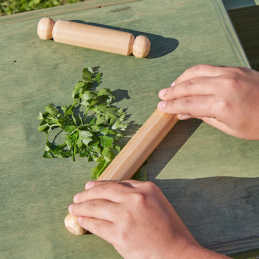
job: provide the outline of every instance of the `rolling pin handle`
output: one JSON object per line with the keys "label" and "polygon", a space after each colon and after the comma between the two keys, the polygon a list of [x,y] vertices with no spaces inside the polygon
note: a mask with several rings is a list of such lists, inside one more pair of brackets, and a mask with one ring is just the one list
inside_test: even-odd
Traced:
{"label": "rolling pin handle", "polygon": [[55,22],[54,20],[48,17],[44,17],[39,21],[37,29],[37,33],[40,38],[44,40],[48,40],[52,38],[52,32]]}
{"label": "rolling pin handle", "polygon": [[140,35],[138,36],[137,36],[133,44],[133,55],[138,58],[142,58],[146,57],[149,53],[151,45],[150,41],[149,40],[146,36]]}

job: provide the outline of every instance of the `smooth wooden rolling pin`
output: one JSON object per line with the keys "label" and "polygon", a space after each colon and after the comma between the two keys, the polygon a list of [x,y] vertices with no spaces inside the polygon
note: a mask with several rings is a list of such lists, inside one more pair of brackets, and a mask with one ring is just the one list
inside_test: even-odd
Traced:
{"label": "smooth wooden rolling pin", "polygon": [[[130,179],[146,160],[151,154],[154,150],[178,121],[177,115],[174,115],[163,113],[157,109],[142,126],[126,145],[122,150],[112,162],[106,169],[98,179],[99,180],[118,180],[118,181]],[[65,224],[68,230],[72,233],[76,235],[83,235],[86,231],[77,223],[77,217],[68,214],[65,220]]]}
{"label": "smooth wooden rolling pin", "polygon": [[91,49],[124,55],[130,55],[132,52],[134,56],[138,58],[142,58],[147,56],[150,50],[151,45],[149,40],[147,37],[140,35],[135,38],[131,33],[114,30],[90,25],[84,24],[61,20],[59,20],[55,23],[53,19],[45,17],[39,21],[37,31],[39,37],[44,40],[48,40],[52,38],[57,42]]}

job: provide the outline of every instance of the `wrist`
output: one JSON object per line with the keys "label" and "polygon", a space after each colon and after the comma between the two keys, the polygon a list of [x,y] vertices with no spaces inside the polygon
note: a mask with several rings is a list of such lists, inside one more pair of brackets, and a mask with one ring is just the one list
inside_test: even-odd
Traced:
{"label": "wrist", "polygon": [[205,248],[200,245],[194,240],[187,243],[184,240],[180,246],[182,248],[176,249],[176,246],[172,245],[172,248],[170,252],[169,251],[166,257],[163,258],[170,259],[191,259],[189,258],[196,259],[209,259],[207,258],[214,259],[226,259],[231,257],[216,253]]}
{"label": "wrist", "polygon": [[225,259],[230,258],[226,256],[209,250],[203,247],[197,243],[193,243],[195,244],[189,244],[189,246],[186,246],[184,250],[183,252],[182,250],[182,255],[179,255],[179,257],[175,257],[175,259],[190,259],[188,258],[197,259],[209,259],[207,258],[214,259]]}

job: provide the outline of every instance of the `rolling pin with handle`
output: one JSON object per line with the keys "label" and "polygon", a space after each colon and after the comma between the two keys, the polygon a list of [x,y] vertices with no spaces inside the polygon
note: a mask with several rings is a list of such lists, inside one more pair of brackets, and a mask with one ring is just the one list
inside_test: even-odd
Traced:
{"label": "rolling pin with handle", "polygon": [[45,17],[39,21],[37,29],[38,36],[42,39],[47,40],[53,38],[55,42],[97,50],[118,54],[123,55],[130,55],[132,52],[134,56],[138,58],[142,58],[147,56],[150,50],[151,45],[149,39],[145,36],[140,35],[135,38],[131,33],[109,29],[90,25],[67,21],[59,20],[55,23],[53,19]]}
{"label": "rolling pin with handle", "polygon": [[[151,154],[158,145],[178,121],[177,115],[167,114],[160,111],[156,110],[143,125],[131,139],[101,175],[97,180],[116,180],[120,181],[130,179],[146,160]],[[79,225],[75,216],[68,214],[65,220],[65,224],[68,230],[72,233],[76,235],[83,235],[86,231]]]}

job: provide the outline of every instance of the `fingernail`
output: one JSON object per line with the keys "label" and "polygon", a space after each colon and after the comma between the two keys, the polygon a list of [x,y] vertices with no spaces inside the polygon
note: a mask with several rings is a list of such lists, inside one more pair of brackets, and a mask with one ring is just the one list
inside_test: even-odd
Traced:
{"label": "fingernail", "polygon": [[191,118],[193,118],[189,115],[178,115],[178,119],[181,120],[187,120]]}
{"label": "fingernail", "polygon": [[78,218],[78,223],[81,224],[83,220],[83,217],[81,216],[79,217]]}
{"label": "fingernail", "polygon": [[175,80],[171,85],[171,87],[175,86]]}
{"label": "fingernail", "polygon": [[81,193],[79,193],[75,195],[73,200],[74,200],[75,203],[79,198],[80,194]]}
{"label": "fingernail", "polygon": [[164,95],[166,93],[167,89],[163,89],[159,91],[159,95],[160,97]]}
{"label": "fingernail", "polygon": [[162,101],[158,103],[158,108],[161,109],[165,107],[166,105],[166,101]]}
{"label": "fingernail", "polygon": [[72,214],[73,209],[74,205],[75,204],[71,204],[68,208],[69,213]]}
{"label": "fingernail", "polygon": [[85,189],[89,189],[94,186],[94,182],[93,181],[86,183],[85,188]]}

